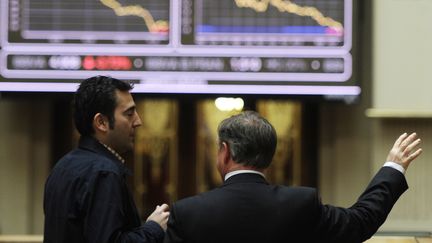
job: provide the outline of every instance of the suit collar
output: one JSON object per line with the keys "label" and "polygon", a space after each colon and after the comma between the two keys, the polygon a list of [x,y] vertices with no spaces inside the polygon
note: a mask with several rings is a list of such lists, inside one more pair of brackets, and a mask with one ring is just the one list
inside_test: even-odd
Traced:
{"label": "suit collar", "polygon": [[258,174],[252,173],[241,173],[243,174],[238,174],[231,177],[226,180],[223,184],[223,186],[235,183],[257,183],[268,184],[268,183],[264,177]]}

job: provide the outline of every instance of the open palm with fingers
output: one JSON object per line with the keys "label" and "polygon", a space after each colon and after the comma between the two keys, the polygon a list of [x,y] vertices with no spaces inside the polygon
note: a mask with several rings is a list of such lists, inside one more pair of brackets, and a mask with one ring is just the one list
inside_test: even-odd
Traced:
{"label": "open palm with fingers", "polygon": [[396,163],[402,166],[406,170],[409,166],[411,162],[419,156],[422,152],[422,148],[417,148],[421,141],[418,137],[416,133],[412,133],[409,135],[406,133],[404,133],[396,140],[394,144],[387,157],[387,161],[391,161]]}

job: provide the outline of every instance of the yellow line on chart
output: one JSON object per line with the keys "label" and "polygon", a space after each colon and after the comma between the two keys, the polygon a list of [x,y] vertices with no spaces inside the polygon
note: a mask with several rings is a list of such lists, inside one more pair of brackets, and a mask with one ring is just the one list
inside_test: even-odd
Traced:
{"label": "yellow line on chart", "polygon": [[301,6],[292,2],[288,0],[235,0],[237,7],[250,8],[257,12],[263,12],[267,11],[269,4],[275,7],[281,12],[286,12],[295,14],[301,16],[306,16],[310,17],[316,21],[319,25],[332,27],[342,31],[343,27],[341,23],[336,21],[329,17],[325,17],[317,8],[309,6]]}
{"label": "yellow line on chart", "polygon": [[102,4],[110,8],[114,11],[117,16],[134,16],[141,17],[144,21],[146,25],[150,32],[168,32],[168,22],[164,20],[155,21],[153,17],[148,10],[139,5],[135,5],[123,6],[118,1],[114,0],[99,0]]}

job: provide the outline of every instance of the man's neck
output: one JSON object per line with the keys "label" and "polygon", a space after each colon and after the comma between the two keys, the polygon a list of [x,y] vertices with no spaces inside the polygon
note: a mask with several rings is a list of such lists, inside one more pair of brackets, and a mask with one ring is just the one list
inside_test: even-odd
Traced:
{"label": "man's neck", "polygon": [[100,140],[99,143],[101,144],[109,151],[121,162],[124,164],[125,162],[124,158],[119,154],[112,148],[104,143],[103,144]]}

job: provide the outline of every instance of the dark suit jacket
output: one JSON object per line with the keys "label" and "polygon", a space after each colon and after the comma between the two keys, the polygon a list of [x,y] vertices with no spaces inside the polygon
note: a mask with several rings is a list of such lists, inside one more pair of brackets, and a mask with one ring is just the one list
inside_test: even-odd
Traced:
{"label": "dark suit jacket", "polygon": [[346,209],[321,204],[316,189],[303,187],[290,187],[274,185],[269,185],[264,178],[256,174],[241,174],[231,177],[220,187],[205,193],[178,201],[172,205],[165,242],[214,243],[251,243],[258,242],[262,243],[295,242],[344,242],[349,243],[362,242],[371,237],[385,220],[392,207],[401,194],[408,188],[404,175],[395,169],[388,167],[383,167],[372,180],[366,190],[352,207]]}

